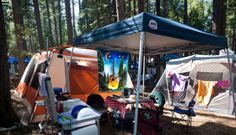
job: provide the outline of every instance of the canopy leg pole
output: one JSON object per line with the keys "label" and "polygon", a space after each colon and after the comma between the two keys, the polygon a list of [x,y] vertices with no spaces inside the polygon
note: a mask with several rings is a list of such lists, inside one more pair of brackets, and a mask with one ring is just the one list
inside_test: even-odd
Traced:
{"label": "canopy leg pole", "polygon": [[140,40],[139,53],[139,57],[138,72],[138,76],[136,90],[137,88],[136,100],[135,115],[135,121],[134,121],[135,123],[133,131],[133,135],[137,135],[137,131],[138,119],[138,109],[139,101],[140,87],[141,71],[142,66],[142,62],[143,56],[142,58],[143,53],[144,41],[144,32],[141,32],[140,36]]}
{"label": "canopy leg pole", "polygon": [[144,92],[145,86],[145,69],[146,63],[145,65],[146,61],[145,59],[146,59],[144,54],[143,59],[143,67],[142,65],[143,69],[143,82],[142,87],[143,85],[142,90],[142,92]]}
{"label": "canopy leg pole", "polygon": [[[227,53],[227,54],[229,69],[229,76],[230,82],[229,91],[229,95],[230,97],[232,93],[233,100],[233,104],[234,108],[233,109],[234,111],[233,112],[235,115],[235,120],[236,118],[236,111],[235,102],[234,91],[233,86],[232,71],[232,67],[231,67],[233,63],[231,64],[230,60],[229,56],[230,58],[229,53],[229,51],[227,47],[227,51],[226,49]],[[229,106],[230,102],[229,100],[228,105],[228,110],[229,112],[229,108],[230,104]],[[230,98],[229,99],[230,101]]]}

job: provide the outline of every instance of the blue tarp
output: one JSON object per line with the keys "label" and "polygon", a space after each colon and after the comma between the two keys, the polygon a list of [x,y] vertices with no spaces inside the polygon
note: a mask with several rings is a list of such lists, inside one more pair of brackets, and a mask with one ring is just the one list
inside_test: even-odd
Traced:
{"label": "blue tarp", "polygon": [[[9,57],[8,59],[8,63],[13,64],[18,64],[18,59],[15,57]],[[30,63],[28,62],[32,59],[29,57],[25,57],[24,60],[25,63]]]}
{"label": "blue tarp", "polygon": [[176,59],[181,57],[180,56],[173,54],[167,54],[163,56],[159,59],[162,61],[168,61],[172,59]]}
{"label": "blue tarp", "polygon": [[139,46],[139,34],[136,33],[145,32],[145,45],[146,51],[154,51],[155,49],[159,49],[158,52],[169,53],[174,53],[169,50],[177,50],[174,52],[183,52],[190,51],[205,50],[217,48],[227,48],[227,38],[199,30],[181,23],[176,22],[168,19],[153,15],[150,13],[143,12],[143,13],[137,15],[119,22],[108,25],[104,27],[85,34],[79,37],[75,38],[74,45],[79,46],[84,46],[92,48],[100,47],[115,48],[120,48],[124,50],[130,51],[129,49],[137,50]]}

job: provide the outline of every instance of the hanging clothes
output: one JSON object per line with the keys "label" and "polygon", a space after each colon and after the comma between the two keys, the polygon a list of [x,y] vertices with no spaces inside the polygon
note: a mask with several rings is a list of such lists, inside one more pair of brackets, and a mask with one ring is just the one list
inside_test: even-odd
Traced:
{"label": "hanging clothes", "polygon": [[38,74],[39,82],[39,90],[38,88],[40,96],[47,97],[48,96],[47,92],[46,88],[47,89],[46,87],[45,80],[49,78],[49,76],[47,74],[39,72]]}
{"label": "hanging clothes", "polygon": [[214,88],[213,88],[217,83],[217,81],[206,81],[198,80],[198,87],[197,98],[197,102],[199,105],[207,107],[210,101],[211,97],[214,93]]}
{"label": "hanging clothes", "polygon": [[190,77],[189,76],[185,76],[177,74],[174,73],[171,77],[172,77],[172,90],[177,92],[181,92],[185,91],[189,80],[190,80]]}
{"label": "hanging clothes", "polygon": [[29,84],[29,85],[35,89],[38,89],[39,86],[38,73],[45,73],[48,66],[48,63],[46,59],[45,60],[39,63],[36,63],[35,67],[34,65],[34,70],[32,75],[31,80]]}

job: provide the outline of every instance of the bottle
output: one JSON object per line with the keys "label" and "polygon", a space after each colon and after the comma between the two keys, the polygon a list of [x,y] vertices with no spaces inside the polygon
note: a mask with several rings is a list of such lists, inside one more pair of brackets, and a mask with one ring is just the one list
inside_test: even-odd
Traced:
{"label": "bottle", "polygon": [[62,101],[58,101],[56,105],[56,110],[59,114],[60,113],[64,112],[63,103]]}

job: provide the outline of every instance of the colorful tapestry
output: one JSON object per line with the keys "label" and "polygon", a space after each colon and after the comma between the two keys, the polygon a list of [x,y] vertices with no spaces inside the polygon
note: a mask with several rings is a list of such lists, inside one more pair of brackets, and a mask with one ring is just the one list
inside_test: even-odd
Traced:
{"label": "colorful tapestry", "polygon": [[123,52],[113,51],[109,50],[105,50],[99,49],[97,54],[98,56],[98,63],[99,87],[99,91],[120,91],[127,87],[128,73],[128,69],[129,53]]}

